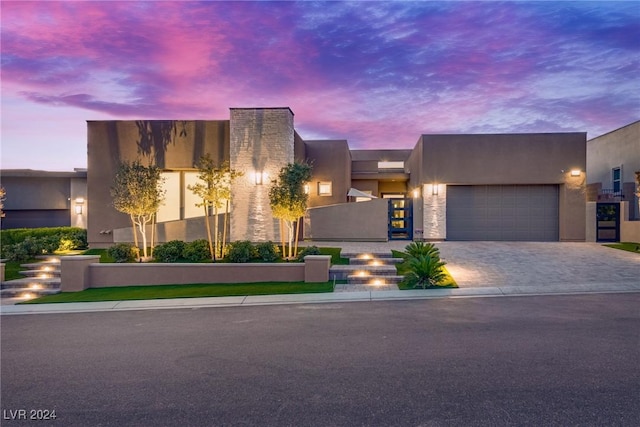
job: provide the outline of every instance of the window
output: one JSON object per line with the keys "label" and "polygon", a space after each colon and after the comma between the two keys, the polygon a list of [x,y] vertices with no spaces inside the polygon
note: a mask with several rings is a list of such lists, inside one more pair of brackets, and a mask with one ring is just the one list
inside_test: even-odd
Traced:
{"label": "window", "polygon": [[324,182],[318,182],[318,195],[321,196],[331,196],[332,194],[332,182],[328,181]]}
{"label": "window", "polygon": [[621,168],[619,167],[617,168],[613,168],[612,171],[612,176],[613,192],[618,194],[621,190]]}
{"label": "window", "polygon": [[378,169],[404,169],[404,161],[379,161],[378,164]]}

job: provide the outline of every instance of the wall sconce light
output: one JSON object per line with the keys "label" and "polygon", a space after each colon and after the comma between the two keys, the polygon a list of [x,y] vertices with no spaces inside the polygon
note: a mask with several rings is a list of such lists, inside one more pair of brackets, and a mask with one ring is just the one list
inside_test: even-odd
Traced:
{"label": "wall sconce light", "polygon": [[310,192],[310,186],[307,182],[305,185],[304,183],[304,192],[305,194],[309,194]]}
{"label": "wall sconce light", "polygon": [[570,173],[571,176],[573,177],[577,177],[581,175],[581,170],[579,169],[572,169]]}
{"label": "wall sconce light", "polygon": [[433,183],[432,186],[432,195],[438,195],[439,185],[437,183]]}
{"label": "wall sconce light", "polygon": [[85,199],[81,197],[79,197],[75,199],[75,213],[79,215],[81,215],[83,212],[83,206],[85,202]]}
{"label": "wall sconce light", "polygon": [[420,192],[418,188],[415,188],[412,192],[412,194],[414,198],[418,198],[420,194]]}
{"label": "wall sconce light", "polygon": [[253,173],[254,177],[254,181],[255,185],[262,185],[266,177],[266,173],[264,172],[259,172],[257,171]]}

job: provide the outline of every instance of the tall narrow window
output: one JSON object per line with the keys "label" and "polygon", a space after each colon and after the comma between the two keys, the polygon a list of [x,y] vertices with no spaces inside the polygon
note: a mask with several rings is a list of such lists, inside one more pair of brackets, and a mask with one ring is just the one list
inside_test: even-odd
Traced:
{"label": "tall narrow window", "polygon": [[621,168],[619,167],[617,168],[613,168],[612,171],[612,176],[613,192],[618,194],[621,190]]}

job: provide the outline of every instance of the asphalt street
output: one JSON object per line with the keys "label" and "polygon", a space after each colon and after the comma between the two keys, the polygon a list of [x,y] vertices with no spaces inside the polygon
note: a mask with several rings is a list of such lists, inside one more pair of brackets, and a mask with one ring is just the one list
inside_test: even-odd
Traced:
{"label": "asphalt street", "polygon": [[[339,303],[6,316],[1,316],[1,359],[2,425],[111,426],[307,425],[330,426],[383,425],[413,426],[592,425],[640,426],[640,293],[608,294]],[[38,421],[20,420],[23,409],[26,417],[42,418],[55,409],[55,419]]]}

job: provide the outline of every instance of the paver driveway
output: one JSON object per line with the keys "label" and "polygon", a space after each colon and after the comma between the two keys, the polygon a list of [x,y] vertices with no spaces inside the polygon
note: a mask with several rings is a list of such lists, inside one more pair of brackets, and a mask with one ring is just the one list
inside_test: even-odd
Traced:
{"label": "paver driveway", "polygon": [[510,286],[517,286],[565,284],[567,285],[640,283],[640,254],[617,250],[593,243],[539,242],[442,242],[436,244],[440,249],[442,258],[446,260],[448,269],[461,287]]}

